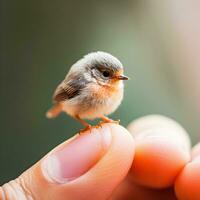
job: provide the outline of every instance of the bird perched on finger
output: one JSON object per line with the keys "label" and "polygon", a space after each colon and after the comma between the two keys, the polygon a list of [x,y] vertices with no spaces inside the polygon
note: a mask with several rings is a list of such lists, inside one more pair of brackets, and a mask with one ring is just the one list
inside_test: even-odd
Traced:
{"label": "bird perched on finger", "polygon": [[103,122],[115,122],[107,117],[107,115],[111,114],[117,109],[121,102],[123,98],[124,88],[123,80],[128,80],[128,77],[123,74],[123,66],[119,60],[115,57],[108,53],[99,51],[97,52],[93,52],[86,55],[81,59],[74,64],[72,66],[68,73],[62,82],[58,86],[55,91],[53,96],[54,106],[47,112],[46,116],[49,118],[53,118],[57,116],[60,112],[65,112],[71,116],[76,119],[85,127],[82,131],[89,130],[92,126],[83,119],[90,119],[101,118]]}

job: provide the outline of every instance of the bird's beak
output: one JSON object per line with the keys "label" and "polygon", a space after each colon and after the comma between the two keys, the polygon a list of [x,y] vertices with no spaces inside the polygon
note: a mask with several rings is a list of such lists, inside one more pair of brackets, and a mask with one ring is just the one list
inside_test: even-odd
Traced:
{"label": "bird's beak", "polygon": [[129,77],[128,77],[124,75],[121,75],[117,76],[117,79],[120,80],[129,80]]}

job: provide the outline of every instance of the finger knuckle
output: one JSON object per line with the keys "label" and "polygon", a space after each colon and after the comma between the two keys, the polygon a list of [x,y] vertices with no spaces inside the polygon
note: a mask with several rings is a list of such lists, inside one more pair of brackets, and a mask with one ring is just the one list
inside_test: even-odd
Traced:
{"label": "finger knuckle", "polygon": [[3,185],[1,189],[2,189],[2,200],[33,200],[35,199],[32,193],[27,186],[27,184],[23,181],[24,180],[19,178],[14,180],[13,180]]}

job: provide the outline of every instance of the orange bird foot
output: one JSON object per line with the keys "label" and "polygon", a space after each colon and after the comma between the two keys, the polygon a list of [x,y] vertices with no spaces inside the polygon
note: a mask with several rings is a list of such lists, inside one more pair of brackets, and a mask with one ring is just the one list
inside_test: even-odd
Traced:
{"label": "orange bird foot", "polygon": [[116,121],[109,118],[105,116],[102,116],[101,118],[104,123],[112,123],[119,124],[120,122],[120,120],[116,120]]}
{"label": "orange bird foot", "polygon": [[81,129],[79,132],[80,135],[85,132],[88,131],[90,131],[91,134],[92,125],[88,125],[86,126],[84,127],[86,128]]}
{"label": "orange bird foot", "polygon": [[99,123],[94,127],[97,128],[102,128],[102,125],[106,123],[112,123],[119,124],[120,120],[115,120],[117,121],[107,118],[108,117],[104,118],[100,118],[103,120],[99,121]]}

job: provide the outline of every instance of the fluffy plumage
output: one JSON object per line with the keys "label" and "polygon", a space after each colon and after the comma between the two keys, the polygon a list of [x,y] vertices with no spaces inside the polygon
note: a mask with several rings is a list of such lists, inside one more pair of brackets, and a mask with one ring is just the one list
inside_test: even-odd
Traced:
{"label": "fluffy plumage", "polygon": [[81,119],[90,119],[99,118],[105,115],[107,115],[115,111],[120,104],[123,98],[123,80],[128,79],[123,74],[123,67],[120,61],[115,57],[108,53],[98,51],[88,54],[74,64],[71,68],[63,81],[59,85],[54,92],[53,99],[55,103],[55,107],[50,110],[47,114],[48,117],[54,117],[59,114],[58,109],[55,109],[56,106],[60,108],[60,112],[63,111],[75,118],[77,118],[82,121]]}

